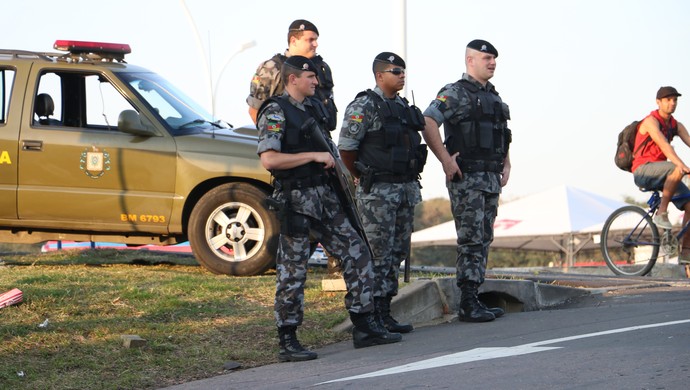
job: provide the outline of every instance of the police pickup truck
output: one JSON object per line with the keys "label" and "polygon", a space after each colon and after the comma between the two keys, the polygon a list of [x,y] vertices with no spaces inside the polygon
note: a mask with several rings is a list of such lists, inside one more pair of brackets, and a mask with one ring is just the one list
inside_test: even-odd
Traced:
{"label": "police pickup truck", "polygon": [[35,243],[51,240],[102,241],[141,245],[147,244],[166,245],[189,241],[197,261],[212,273],[242,276],[260,274],[274,266],[279,227],[276,215],[264,206],[264,199],[272,191],[269,173],[261,166],[257,153],[257,129],[236,128],[217,120],[156,73],[127,63],[123,59],[132,50],[125,44],[56,40],[53,53],[0,49],[0,242]]}

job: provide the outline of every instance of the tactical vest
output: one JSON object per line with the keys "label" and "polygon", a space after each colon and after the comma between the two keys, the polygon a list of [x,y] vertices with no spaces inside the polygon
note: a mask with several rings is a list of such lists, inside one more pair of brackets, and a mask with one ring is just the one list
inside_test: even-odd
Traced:
{"label": "tactical vest", "polygon": [[422,172],[426,159],[426,145],[421,144],[422,138],[419,131],[424,129],[424,118],[421,112],[417,107],[409,105],[406,99],[402,98],[404,108],[394,100],[384,99],[378,94],[370,89],[359,93],[357,97],[368,95],[373,103],[382,125],[381,129],[371,132],[367,132],[364,139],[360,144],[358,156],[358,160],[366,166],[372,168],[375,175],[387,174],[404,175],[407,180],[396,180],[405,181],[416,178],[418,174]]}
{"label": "tactical vest", "polygon": [[[285,126],[281,143],[281,153],[290,153],[313,152],[319,150],[310,135],[311,129],[304,129],[301,127],[308,119],[313,117],[322,129],[324,125],[323,120],[323,113],[325,109],[317,98],[308,97],[312,105],[305,104],[306,111],[301,110],[290,103],[288,95],[282,95],[280,96],[274,96],[266,100],[262,105],[259,111],[259,116],[270,102],[275,102],[280,106],[285,116]],[[311,162],[291,169],[281,170],[274,170],[271,172],[276,179],[302,180],[303,182],[314,181],[313,185],[293,186],[293,188],[304,187],[308,187],[319,184],[323,184],[322,178],[325,177],[325,171],[321,163]]]}
{"label": "tactical vest", "polygon": [[[323,60],[321,56],[318,55],[310,59],[316,67],[316,72],[319,83],[316,89],[316,96],[323,104],[329,116],[325,125],[327,130],[331,131],[335,129],[337,124],[337,107],[335,106],[333,90],[334,84],[331,69]],[[272,59],[280,70],[283,64],[287,58],[284,54],[277,53]],[[281,77],[273,94],[279,96],[283,94],[284,90],[284,85]]]}
{"label": "tactical vest", "polygon": [[495,172],[503,172],[503,163],[507,155],[512,136],[506,122],[511,118],[504,114],[502,101],[494,89],[490,91],[483,90],[469,80],[462,79],[457,82],[468,94],[471,104],[470,116],[457,122],[445,121],[444,126],[446,134],[446,148],[451,155],[459,152],[458,165],[463,172],[478,172],[482,171]]}

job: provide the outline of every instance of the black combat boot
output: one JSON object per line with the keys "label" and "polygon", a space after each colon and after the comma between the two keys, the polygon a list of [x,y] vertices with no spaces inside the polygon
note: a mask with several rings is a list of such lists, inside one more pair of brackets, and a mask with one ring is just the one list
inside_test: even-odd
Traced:
{"label": "black combat boot", "polygon": [[478,289],[479,285],[477,283],[469,281],[464,281],[460,287],[461,291],[461,298],[459,314],[459,320],[467,322],[485,322],[494,320],[497,317],[491,312],[483,307],[478,299]]}
{"label": "black combat boot", "polygon": [[499,307],[492,307],[490,308],[485,305],[481,300],[477,300],[482,308],[494,314],[495,318],[498,318],[505,314],[505,310]]}
{"label": "black combat boot", "polygon": [[402,337],[399,333],[391,333],[377,323],[374,312],[370,313],[350,313],[351,320],[354,326],[352,331],[353,337],[353,343],[355,348],[362,348],[377,345],[393,343],[401,341]]}
{"label": "black combat boot", "polygon": [[407,333],[411,332],[415,328],[410,324],[401,324],[391,316],[391,305],[392,297],[388,296],[387,297],[375,298],[375,303],[377,315],[380,316],[382,324],[389,332],[403,333]]}
{"label": "black combat boot", "polygon": [[[486,305],[480,300],[482,299],[478,299],[479,305],[480,306],[485,310],[489,311],[497,318],[505,314],[505,310],[499,307],[486,307]],[[461,306],[460,311],[460,316],[465,316],[464,311]]]}
{"label": "black combat boot", "polygon": [[317,359],[317,353],[305,349],[298,341],[296,335],[296,326],[286,326],[278,328],[280,351],[278,356],[279,362],[296,361],[302,361]]}

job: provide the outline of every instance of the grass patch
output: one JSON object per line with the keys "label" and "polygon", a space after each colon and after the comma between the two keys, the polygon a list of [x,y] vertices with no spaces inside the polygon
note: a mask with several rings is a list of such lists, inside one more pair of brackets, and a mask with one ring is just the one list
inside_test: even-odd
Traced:
{"label": "grass patch", "polygon": [[[277,338],[273,314],[275,274],[256,277],[231,277],[214,275],[202,269],[191,257],[115,250],[87,250],[45,254],[35,253],[13,255],[3,254],[0,266],[0,293],[17,287],[24,292],[23,304],[0,309],[0,382],[3,388],[22,389],[102,389],[125,388],[150,389],[214,376],[223,373],[223,363],[235,361],[248,368],[277,362]],[[321,280],[328,275],[325,269],[311,269],[306,292],[305,323],[299,330],[300,341],[309,347],[316,348],[349,338],[349,334],[332,332],[331,328],[346,318],[342,293],[321,292]],[[120,335],[138,335],[147,340],[147,346],[137,349],[124,349]],[[47,320],[47,327],[38,327]]]}

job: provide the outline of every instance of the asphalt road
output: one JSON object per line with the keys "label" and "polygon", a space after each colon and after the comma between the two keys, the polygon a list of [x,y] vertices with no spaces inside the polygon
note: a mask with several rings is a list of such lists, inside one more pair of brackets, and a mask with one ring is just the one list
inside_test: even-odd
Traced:
{"label": "asphalt road", "polygon": [[318,349],[319,359],[310,362],[282,363],[234,372],[208,379],[172,387],[168,390],[257,389],[460,389],[690,389],[690,283],[685,282],[663,287],[620,290],[587,296],[556,309],[508,314],[492,322],[480,324],[453,322],[420,328],[409,334],[400,343],[355,350],[349,341]]}

